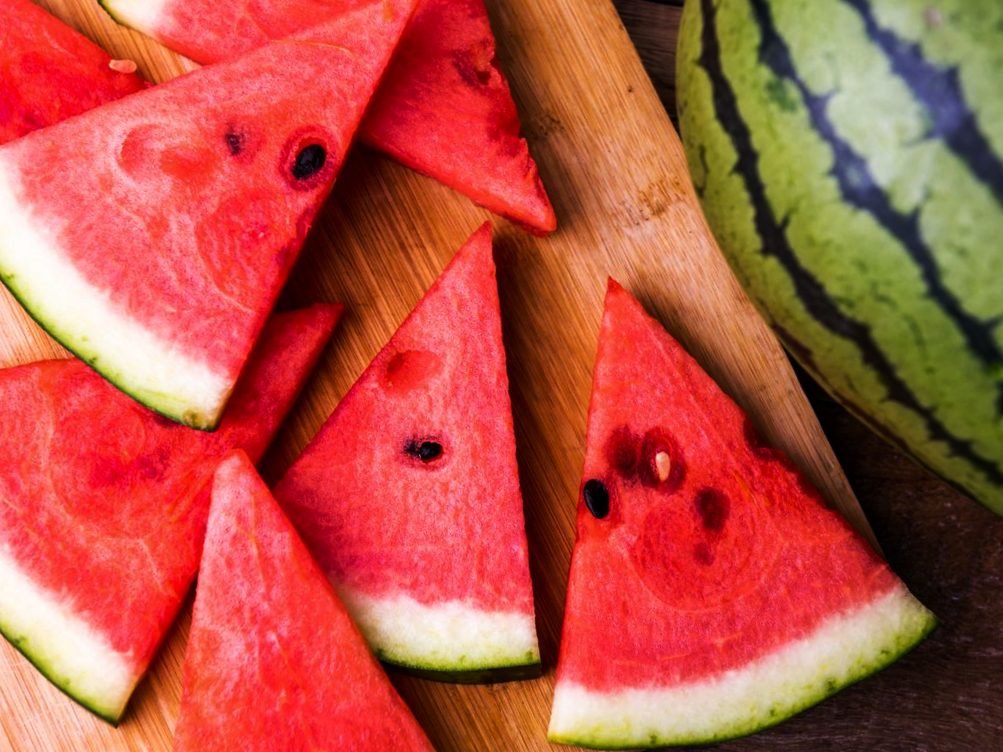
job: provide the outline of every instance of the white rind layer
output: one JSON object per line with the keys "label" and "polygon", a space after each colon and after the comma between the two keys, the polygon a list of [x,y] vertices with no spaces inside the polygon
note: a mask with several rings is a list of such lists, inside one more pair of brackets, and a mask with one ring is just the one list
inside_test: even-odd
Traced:
{"label": "white rind layer", "polygon": [[192,359],[129,317],[115,306],[108,291],[97,288],[81,276],[61,250],[55,235],[21,202],[15,181],[19,168],[0,157],[0,277],[34,318],[53,336],[115,385],[149,407],[172,418],[199,428],[214,428],[232,387],[231,379]]}
{"label": "white rind layer", "polygon": [[101,4],[113,18],[121,24],[146,34],[153,36],[153,32],[158,28],[164,9],[171,0],[101,0]]}
{"label": "white rind layer", "polygon": [[375,598],[351,589],[336,587],[351,616],[376,654],[388,662],[435,672],[460,673],[539,664],[540,659],[533,614],[483,611],[456,600],[429,605],[420,603],[406,595],[383,598]]}
{"label": "white rind layer", "polygon": [[38,586],[16,563],[5,546],[0,545],[0,632],[52,682],[67,694],[97,714],[114,723],[119,719],[139,678],[128,655],[115,650],[104,637],[76,615],[68,601]]}
{"label": "white rind layer", "polygon": [[903,586],[853,612],[831,618],[810,635],[745,666],[708,679],[663,689],[625,689],[614,692],[594,691],[572,681],[557,681],[548,738],[555,742],[605,748],[628,748],[705,743],[741,736],[776,723],[834,693],[838,689],[886,665],[915,644],[935,625],[934,617]]}

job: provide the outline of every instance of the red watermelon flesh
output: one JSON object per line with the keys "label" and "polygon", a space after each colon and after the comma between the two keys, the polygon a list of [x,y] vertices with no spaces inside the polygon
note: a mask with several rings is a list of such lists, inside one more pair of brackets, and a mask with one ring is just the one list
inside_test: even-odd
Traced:
{"label": "red watermelon flesh", "polygon": [[339,404],[315,438],[276,487],[276,496],[329,576],[376,653],[384,660],[445,678],[480,680],[486,671],[505,669],[503,675],[521,674],[539,663],[522,507],[489,226],[485,225],[469,240]]}
{"label": "red watermelon flesh", "polygon": [[209,500],[208,481],[219,459],[236,446],[259,458],[309,373],[340,314],[339,306],[322,305],[276,316],[266,328],[217,432],[205,433],[169,422],[118,392],[77,359],[44,361],[0,371],[0,590],[0,631],[59,688],[107,720],[116,722],[180,607],[197,569]]}
{"label": "red watermelon flesh", "polygon": [[336,750],[340,752],[432,750],[430,743],[374,659],[339,599],[243,452],[236,452],[222,462],[215,474],[209,520],[184,668],[183,694],[174,743],[174,752]]}
{"label": "red watermelon flesh", "polygon": [[230,62],[208,67],[0,146],[0,277],[48,331],[117,386],[164,415],[196,427],[214,428],[240,371],[339,169],[364,109],[413,8],[413,0],[395,0],[379,7],[369,6]]}
{"label": "red watermelon flesh", "polygon": [[[483,0],[422,0],[359,132],[368,145],[470,197],[474,202],[537,233],[549,233],[556,228],[556,218],[525,140],[520,137],[520,123],[506,78],[496,62],[494,37]],[[102,0],[102,4],[117,20],[143,32],[199,62],[208,63],[226,59],[327,18],[335,17],[372,0],[280,0],[273,2],[218,3],[213,0]]]}
{"label": "red watermelon flesh", "polygon": [[0,144],[142,89],[146,85],[138,75],[112,69],[110,56],[83,36],[28,0],[4,0],[0,5]]}
{"label": "red watermelon flesh", "polygon": [[772,725],[892,661],[924,637],[935,620],[858,534],[831,508],[781,454],[760,442],[747,417],[625,290],[611,280],[601,329],[589,415],[585,464],[550,731],[551,740],[600,747],[639,747],[712,742]]}

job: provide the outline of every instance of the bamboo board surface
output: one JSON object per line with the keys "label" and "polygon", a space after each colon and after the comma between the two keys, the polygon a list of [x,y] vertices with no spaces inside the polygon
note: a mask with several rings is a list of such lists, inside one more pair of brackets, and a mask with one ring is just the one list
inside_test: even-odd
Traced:
{"label": "bamboo board surface", "polygon": [[[503,66],[510,76],[527,134],[558,214],[559,232],[540,240],[494,218],[500,287],[541,646],[546,673],[538,680],[489,686],[454,686],[391,675],[439,750],[539,750],[551,748],[545,739],[580,475],[592,362],[607,275],[611,274],[638,296],[749,413],[767,438],[787,451],[838,508],[868,535],[867,523],[776,340],[741,291],[706,228],[691,187],[678,139],[609,0],[558,3],[488,0]],[[317,301],[342,301],[349,307],[317,371],[263,464],[266,479],[276,480],[471,231],[490,216],[450,191],[371,153],[357,150],[345,166],[331,201],[318,220],[283,299],[284,308]],[[0,640],[0,749],[53,751],[169,750],[180,697],[180,672],[190,611],[187,607],[150,673],[138,689],[121,727],[115,730],[66,699],[8,645]],[[135,59],[146,77],[162,80],[194,67],[143,37],[114,25],[92,0],[38,0],[119,57]],[[63,352],[5,295],[0,301],[0,366],[29,361]]]}

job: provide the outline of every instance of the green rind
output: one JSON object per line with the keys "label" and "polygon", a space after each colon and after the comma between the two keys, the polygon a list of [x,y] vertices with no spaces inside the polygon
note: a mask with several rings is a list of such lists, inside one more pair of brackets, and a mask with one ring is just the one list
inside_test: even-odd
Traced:
{"label": "green rind", "polygon": [[[118,16],[114,10],[112,0],[97,0],[99,6],[119,25],[128,28],[128,24]],[[146,33],[142,30],[137,30],[141,33]]]}
{"label": "green rind", "polygon": [[913,617],[909,629],[896,633],[890,643],[882,648],[874,660],[860,662],[843,681],[820,677],[813,688],[801,695],[784,697],[785,704],[773,706],[766,717],[756,717],[723,725],[717,733],[707,736],[692,735],[671,737],[655,735],[635,736],[617,735],[548,733],[549,741],[561,744],[575,745],[592,749],[630,749],[715,744],[747,736],[772,727],[836,694],[843,689],[885,668],[906,654],[930,634],[937,625],[936,617],[915,600]]}
{"label": "green rind", "polygon": [[214,417],[177,408],[177,405],[171,406],[164,393],[147,390],[136,389],[125,380],[103,368],[99,356],[77,343],[73,337],[64,333],[44,319],[37,315],[27,296],[16,285],[14,281],[16,275],[0,273],[0,281],[18,302],[31,319],[62,346],[89,366],[117,389],[128,395],[154,412],[170,420],[197,430],[210,432],[216,430],[222,417],[222,409]]}
{"label": "green rind", "polygon": [[[542,671],[539,651],[527,651],[518,655],[504,654],[485,662],[471,661],[462,656],[451,662],[442,661],[421,663],[414,657],[377,645],[372,645],[373,650],[380,661],[398,668],[410,674],[447,682],[466,683],[482,683],[475,677],[503,676],[525,674],[525,678],[531,678],[533,669],[538,677]],[[505,678],[494,678],[494,682],[512,680]]]}
{"label": "green rind", "polygon": [[11,632],[8,625],[0,619],[0,633],[9,644],[22,655],[54,686],[70,699],[113,726],[118,726],[124,713],[124,708],[118,709],[109,708],[98,699],[82,696],[73,692],[72,683],[64,677],[60,676],[52,666],[38,656],[31,648],[26,637],[17,638]]}
{"label": "green rind", "polygon": [[[684,13],[678,53],[679,106],[684,145],[707,217],[736,272],[797,358],[841,401],[868,415],[883,433],[897,437],[921,461],[998,513],[1003,513],[1003,419],[1000,415],[1003,367],[975,354],[953,318],[931,298],[928,283],[902,245],[871,215],[845,203],[831,175],[834,155],[809,121],[803,99],[790,82],[776,77],[760,59],[761,40],[749,2],[718,3],[715,33],[720,40],[721,68],[750,132],[768,203],[807,272],[820,281],[832,302],[846,318],[865,326],[896,376],[914,393],[915,404],[902,403],[853,338],[819,321],[795,286],[795,275],[764,248],[755,223],[748,185],[735,167],[740,155],[716,112],[713,83],[701,61],[703,21],[699,2],[690,2]],[[1003,234],[1003,210],[985,184],[968,174],[962,161],[939,140],[923,138],[926,113],[866,35],[861,17],[846,3],[826,4],[806,24],[799,4],[778,0],[766,3],[806,86],[817,95],[833,92],[826,109],[841,138],[863,157],[900,217],[918,212],[921,240],[931,249],[943,287],[998,345],[1003,339],[1003,297],[987,282],[1003,262],[998,238]],[[862,115],[883,104],[891,110],[882,128]],[[955,54],[962,81],[973,91],[973,68]],[[1000,143],[1000,121],[979,119],[993,143]],[[888,7],[916,7],[905,0],[882,0],[882,21],[889,21]],[[924,38],[924,50],[935,45]]]}
{"label": "green rind", "polygon": [[378,658],[383,662],[406,674],[428,680],[445,683],[466,684],[487,684],[526,680],[538,678],[543,674],[542,664],[538,656],[526,656],[527,662],[523,664],[514,663],[507,665],[480,669],[470,668],[457,669],[453,668],[431,668],[396,662],[377,651]]}

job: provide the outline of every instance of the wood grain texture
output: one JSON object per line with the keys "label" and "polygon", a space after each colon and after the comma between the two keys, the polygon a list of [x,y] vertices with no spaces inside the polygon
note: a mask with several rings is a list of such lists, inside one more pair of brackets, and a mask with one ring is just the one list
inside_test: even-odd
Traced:
{"label": "wood grain texture", "polygon": [[[678,140],[613,6],[606,0],[553,3],[489,0],[503,65],[510,74],[527,133],[558,213],[560,228],[553,237],[538,240],[496,220],[499,279],[545,676],[536,681],[463,688],[394,675],[394,680],[439,749],[517,751],[550,749],[545,739],[581,463],[592,360],[606,277],[610,273],[635,292],[754,418],[765,435],[788,453],[859,527],[866,529],[864,517],[781,350],[734,280],[704,224],[691,190]],[[282,301],[286,307],[321,300],[345,301],[349,310],[315,375],[264,464],[265,477],[274,481],[299,451],[469,233],[488,216],[448,190],[361,149],[349,159],[329,206],[319,219]],[[178,706],[180,669],[189,616],[185,613],[147,679],[141,685],[119,730],[112,729],[63,697],[5,643],[0,648],[0,750],[168,750]],[[115,26],[91,0],[39,0],[118,56],[135,59],[146,76],[161,81],[191,66],[143,37]],[[0,365],[23,362],[60,351],[7,297],[0,306]],[[647,12],[641,0],[620,0],[640,29],[651,18],[671,32],[677,13],[669,7]],[[655,80],[672,81],[663,46]]]}

